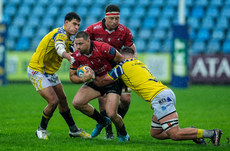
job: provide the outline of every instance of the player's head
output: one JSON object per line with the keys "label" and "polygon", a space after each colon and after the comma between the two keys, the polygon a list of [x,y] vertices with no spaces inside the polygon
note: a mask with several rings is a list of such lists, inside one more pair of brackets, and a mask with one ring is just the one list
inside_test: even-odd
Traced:
{"label": "player's head", "polygon": [[105,10],[105,24],[107,28],[107,29],[112,30],[116,28],[117,28],[118,24],[119,26],[120,12],[120,8],[116,5],[111,4],[107,6]]}
{"label": "player's head", "polygon": [[84,31],[81,31],[77,33],[75,37],[74,45],[75,49],[79,51],[80,53],[85,54],[89,54],[90,52],[90,39],[88,33]]}
{"label": "player's head", "polygon": [[135,55],[134,50],[130,47],[124,47],[122,48],[120,53],[126,58],[133,58]]}
{"label": "player's head", "polygon": [[65,17],[65,20],[64,27],[68,36],[74,35],[78,32],[80,25],[81,19],[79,15],[77,13],[73,12],[69,12]]}

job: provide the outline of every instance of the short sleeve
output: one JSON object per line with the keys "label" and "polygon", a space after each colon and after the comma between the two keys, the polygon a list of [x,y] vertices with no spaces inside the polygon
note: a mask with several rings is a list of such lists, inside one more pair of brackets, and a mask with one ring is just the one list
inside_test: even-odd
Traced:
{"label": "short sleeve", "polygon": [[67,35],[63,33],[59,33],[55,36],[54,37],[54,43],[59,42],[63,42],[65,44],[68,39]]}
{"label": "short sleeve", "polygon": [[124,72],[122,68],[122,65],[119,64],[115,66],[108,74],[108,75],[111,79],[116,80],[122,75],[124,74]]}
{"label": "short sleeve", "polygon": [[103,43],[102,48],[101,50],[104,57],[108,59],[106,60],[113,60],[116,55],[116,49],[110,45],[106,43]]}
{"label": "short sleeve", "polygon": [[133,45],[133,36],[130,30],[131,29],[126,28],[126,34],[124,40],[125,38],[125,41],[124,46],[129,47]]}

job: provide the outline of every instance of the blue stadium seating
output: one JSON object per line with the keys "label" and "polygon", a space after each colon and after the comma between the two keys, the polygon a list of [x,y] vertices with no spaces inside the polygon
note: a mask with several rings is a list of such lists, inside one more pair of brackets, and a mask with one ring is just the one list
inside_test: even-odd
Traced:
{"label": "blue stadium seating", "polygon": [[155,6],[150,6],[150,7],[147,11],[147,16],[150,17],[154,17],[155,18],[159,17],[160,13],[160,8]]}
{"label": "blue stadium seating", "polygon": [[159,18],[158,23],[157,27],[158,25],[158,28],[166,29],[169,29],[171,27],[171,23],[169,19],[162,17],[163,18]]}
{"label": "blue stadium seating", "polygon": [[217,40],[212,39],[212,40],[209,41],[207,47],[207,53],[211,53],[209,54],[214,53],[219,53],[220,51],[221,46],[220,48],[220,42]]}
{"label": "blue stadium seating", "polygon": [[135,17],[143,17],[145,14],[145,7],[139,6],[138,6],[134,8],[132,15]]}
{"label": "blue stadium seating", "polygon": [[148,43],[147,45],[147,49],[146,52],[151,52],[149,53],[157,52],[161,51],[161,42],[158,40],[151,39]]}
{"label": "blue stadium seating", "polygon": [[204,41],[196,40],[193,42],[192,49],[192,54],[195,54],[204,53],[206,49],[205,46],[205,42]]}
{"label": "blue stadium seating", "polygon": [[212,29],[214,26],[215,25],[214,20],[212,17],[206,16],[208,17],[203,18],[202,25],[200,27],[208,29]]}
{"label": "blue stadium seating", "polygon": [[40,24],[40,20],[39,17],[35,16],[37,17],[34,16],[30,16],[28,19],[27,25],[32,27],[36,27]]}
{"label": "blue stadium seating", "polygon": [[21,30],[19,26],[14,25],[10,25],[8,31],[8,37],[13,38],[14,39],[19,37],[21,32]]}
{"label": "blue stadium seating", "polygon": [[17,9],[15,4],[7,4],[4,9],[4,14],[7,14],[7,16],[14,16],[16,13]]}
{"label": "blue stadium seating", "polygon": [[158,40],[163,40],[166,36],[166,31],[165,30],[161,28],[158,28],[154,30],[153,34],[153,38],[160,39]]}
{"label": "blue stadium seating", "polygon": [[54,17],[56,17],[56,14],[57,16],[59,12],[58,7],[50,5],[47,9],[47,14],[49,14],[49,16]]}
{"label": "blue stadium seating", "polygon": [[45,10],[45,8],[41,5],[35,5],[35,6],[32,10],[32,14],[30,15],[37,17],[39,17],[44,16]]}
{"label": "blue stadium seating", "polygon": [[121,14],[121,15],[120,19],[129,17],[131,15],[131,11],[129,10],[131,10],[130,6],[123,6],[120,8]]}
{"label": "blue stadium seating", "polygon": [[[7,41],[7,47],[10,49],[17,49],[16,45],[22,48],[18,39],[22,36],[29,41],[29,47],[22,46],[23,48],[34,49],[43,36],[53,28],[62,26],[64,22],[64,16],[71,11],[76,11],[82,18],[80,30],[84,30],[89,25],[100,20],[104,17],[104,9],[106,5],[113,3],[119,5],[121,9],[120,23],[121,23],[131,29],[135,39],[138,44],[139,51],[162,52],[169,52],[171,49],[171,45],[172,41],[170,36],[171,26],[174,23],[178,23],[178,16],[177,12],[179,0],[112,0],[108,1],[104,0],[41,0],[37,1],[31,0],[3,0],[3,21],[9,23],[9,29],[8,34],[11,44]],[[225,53],[229,53],[229,46],[227,43],[230,39],[229,18],[230,20],[230,0],[186,0],[186,18],[190,29],[191,49],[193,53],[214,53],[222,51]],[[151,48],[150,50],[145,48]]]}
{"label": "blue stadium seating", "polygon": [[156,22],[154,18],[150,17],[145,17],[144,21],[143,22],[142,28],[147,29],[152,29],[156,26]]}
{"label": "blue stadium seating", "polygon": [[27,5],[20,5],[19,9],[17,14],[21,16],[25,16],[25,17],[30,14],[31,6]]}
{"label": "blue stadium seating", "polygon": [[213,7],[208,7],[207,10],[206,16],[209,17],[218,17],[219,13],[219,11],[217,7],[211,6]]}
{"label": "blue stadium seating", "polygon": [[26,19],[24,16],[16,16],[13,22],[14,25],[21,27],[25,25]]}
{"label": "blue stadium seating", "polygon": [[223,53],[228,53],[229,55],[230,51],[230,39],[225,41],[224,41],[222,49]]}
{"label": "blue stadium seating", "polygon": [[224,29],[224,30],[229,28],[228,18],[223,16],[219,17],[218,16],[217,21],[216,28]]}
{"label": "blue stadium seating", "polygon": [[150,29],[140,29],[138,35],[138,37],[142,39],[147,40],[149,39],[149,36],[150,38],[152,33]]}
{"label": "blue stadium seating", "polygon": [[210,31],[209,30],[204,28],[199,28],[201,29],[198,29],[197,35],[197,39],[200,40],[208,40],[210,37]]}
{"label": "blue stadium seating", "polygon": [[17,42],[14,49],[19,51],[26,50],[30,49],[30,42],[28,38],[24,37],[20,37]]}
{"label": "blue stadium seating", "polygon": [[[203,7],[208,5],[208,0],[197,0],[195,3],[195,5],[200,6],[202,6]],[[185,2],[186,2],[186,1],[185,0]]]}
{"label": "blue stadium seating", "polygon": [[196,7],[193,7],[192,11],[191,16],[196,18],[200,18],[204,17],[204,11],[203,7],[198,6],[194,6]]}
{"label": "blue stadium seating", "polygon": [[22,35],[19,36],[25,37],[30,39],[33,38],[34,34],[34,28],[31,26],[25,26],[22,31]]}
{"label": "blue stadium seating", "polygon": [[220,40],[225,38],[225,34],[223,30],[221,29],[214,29],[212,33],[212,39],[216,40]]}
{"label": "blue stadium seating", "polygon": [[135,42],[136,47],[137,51],[137,53],[140,53],[145,51],[146,47],[146,41],[142,39],[136,39]]}

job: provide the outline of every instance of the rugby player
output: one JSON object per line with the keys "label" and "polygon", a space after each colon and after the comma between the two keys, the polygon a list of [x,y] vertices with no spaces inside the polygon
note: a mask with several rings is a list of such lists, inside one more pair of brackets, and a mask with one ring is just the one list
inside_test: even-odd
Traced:
{"label": "rugby player", "polygon": [[[119,136],[119,141],[129,141],[129,136],[126,131],[125,126],[122,119],[120,115],[117,114],[117,109],[122,89],[123,84],[121,81],[117,81],[107,86],[103,87],[98,87],[93,84],[93,82],[89,82],[93,75],[93,71],[95,72],[95,76],[101,76],[105,74],[112,69],[110,62],[114,62],[117,63],[123,60],[122,56],[116,49],[112,47],[108,44],[103,42],[91,41],[86,31],[81,31],[76,34],[74,45],[76,50],[72,55],[74,57],[75,61],[70,69],[70,78],[71,82],[76,83],[81,83],[86,82],[78,91],[74,97],[72,104],[76,109],[80,111],[84,114],[97,121],[96,127],[91,134],[92,137],[96,137],[101,131],[105,127],[111,123],[110,119],[111,119],[120,135]],[[105,107],[108,118],[100,114],[93,106],[88,103],[95,98],[106,94],[106,100]],[[83,77],[79,77],[76,73],[77,68],[81,65],[85,65],[90,67],[90,70],[87,70],[83,75]]]}
{"label": "rugby player", "polygon": [[206,144],[204,138],[210,138],[212,143],[216,146],[219,146],[222,133],[220,129],[207,130],[195,128],[193,127],[181,129],[179,126],[178,117],[175,106],[176,98],[172,90],[163,84],[154,77],[150,72],[146,65],[141,62],[135,58],[134,51],[128,47],[124,47],[121,52],[125,59],[121,62],[108,73],[103,76],[98,77],[94,80],[94,84],[98,86],[104,86],[110,84],[119,79],[122,79],[125,84],[133,90],[146,101],[149,102],[154,112],[152,117],[151,128],[150,132],[152,137],[163,140],[163,139],[182,140],[192,140],[196,143],[201,144]]}
{"label": "rugby player", "polygon": [[56,73],[60,67],[62,62],[63,58],[67,59],[70,63],[74,63],[74,59],[71,55],[71,51],[74,50],[73,46],[73,42],[74,38],[72,36],[78,32],[81,20],[80,16],[74,12],[69,12],[65,17],[64,23],[63,27],[56,28],[50,32],[42,39],[37,48],[30,61],[28,68],[27,67],[28,76],[30,80],[38,92],[46,101],[49,104],[44,108],[40,125],[36,132],[36,136],[40,139],[48,139],[47,131],[46,131],[48,123],[57,107],[58,106],[60,113],[65,120],[69,127],[69,133],[70,137],[76,137],[91,138],[90,134],[87,133],[78,128],[75,123],[70,112],[70,109],[68,105],[66,96],[63,89],[61,82]]}
{"label": "rugby player", "polygon": [[[89,35],[91,40],[97,40],[95,41],[105,42],[116,48],[119,52],[123,46],[131,47],[135,52],[135,57],[136,55],[136,48],[133,42],[133,37],[131,31],[126,27],[119,23],[120,15],[120,9],[117,5],[109,4],[105,9],[105,18],[102,20],[89,26],[85,30]],[[120,98],[120,103],[118,107],[118,114],[122,116],[123,119],[127,112],[128,111],[131,100],[131,90],[127,88],[124,88],[122,94]],[[99,97],[98,102],[99,100],[99,107],[101,114],[105,115],[106,117],[105,105],[104,103],[106,102],[105,97]],[[106,139],[109,139],[114,138],[111,125],[110,125],[106,127]]]}

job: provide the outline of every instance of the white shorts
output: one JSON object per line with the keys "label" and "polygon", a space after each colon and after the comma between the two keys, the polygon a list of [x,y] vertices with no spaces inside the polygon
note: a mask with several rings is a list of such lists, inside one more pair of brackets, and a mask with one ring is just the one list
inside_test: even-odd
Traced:
{"label": "white shorts", "polygon": [[36,89],[36,91],[41,90],[48,87],[53,86],[55,86],[61,83],[61,82],[56,73],[52,74],[43,74],[39,72],[33,70],[28,67],[27,69],[27,73],[29,78],[33,85]]}
{"label": "white shorts", "polygon": [[157,118],[159,120],[168,115],[176,111],[175,104],[176,106],[176,99],[175,95],[171,89],[166,89],[161,92],[152,100],[151,104],[152,108],[154,111],[153,116],[154,114]]}

